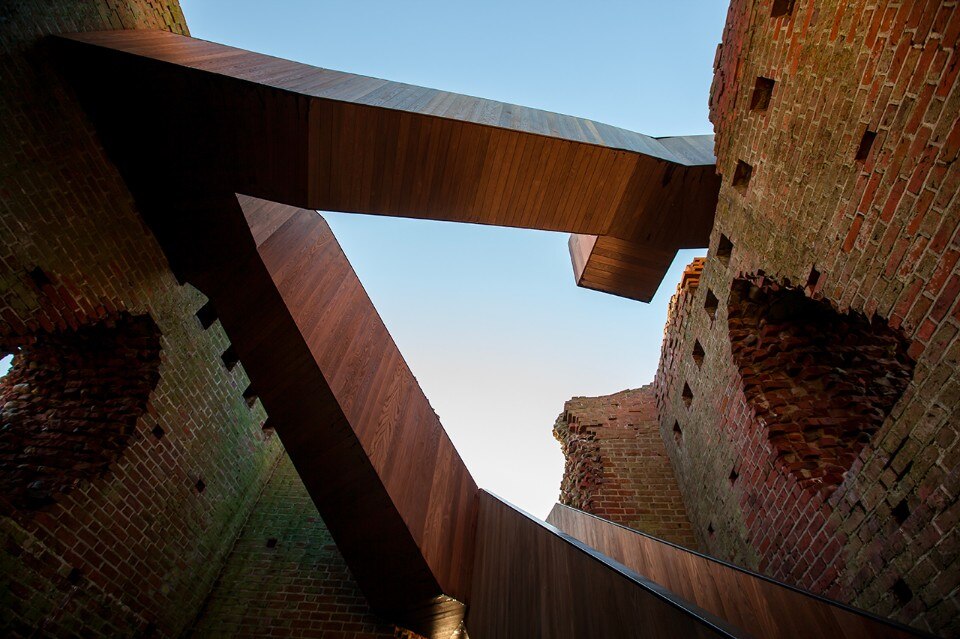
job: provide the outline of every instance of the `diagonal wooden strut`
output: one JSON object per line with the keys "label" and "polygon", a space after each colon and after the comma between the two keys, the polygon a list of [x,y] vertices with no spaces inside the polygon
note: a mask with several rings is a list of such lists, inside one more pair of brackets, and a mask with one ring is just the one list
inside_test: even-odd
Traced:
{"label": "diagonal wooden strut", "polygon": [[469,592],[475,530],[477,487],[324,220],[316,212],[233,194],[180,200],[168,194],[140,192],[142,210],[178,274],[207,294],[276,430],[353,573],[372,606],[382,617],[431,637],[449,637],[461,622]]}

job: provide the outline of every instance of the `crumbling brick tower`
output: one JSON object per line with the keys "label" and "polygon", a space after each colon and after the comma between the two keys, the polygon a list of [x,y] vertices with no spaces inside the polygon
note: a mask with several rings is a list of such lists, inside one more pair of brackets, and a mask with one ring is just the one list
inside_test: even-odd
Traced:
{"label": "crumbling brick tower", "polygon": [[958,634],[960,480],[960,377],[956,374],[960,350],[958,154],[960,150],[959,11],[953,1],[887,1],[733,0],[717,57],[710,107],[716,130],[717,167],[723,178],[715,226],[699,286],[678,292],[668,324],[656,385],[661,433],[674,465],[699,545],[707,551],[785,581],[937,633]]}

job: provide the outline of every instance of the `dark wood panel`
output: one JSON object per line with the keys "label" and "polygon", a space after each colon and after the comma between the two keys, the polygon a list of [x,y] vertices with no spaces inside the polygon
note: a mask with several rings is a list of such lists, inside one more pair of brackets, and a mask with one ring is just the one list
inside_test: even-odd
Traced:
{"label": "dark wood panel", "polygon": [[626,637],[729,637],[746,636],[728,624],[667,592],[630,570],[486,492],[481,490],[476,555],[471,603],[467,618],[467,629],[472,638],[535,637],[542,639],[622,639]]}
{"label": "dark wood panel", "polygon": [[618,561],[683,598],[757,637],[783,638],[830,637],[854,639],[923,636],[913,630],[773,581],[574,509],[556,504],[547,521],[562,531]]}
{"label": "dark wood panel", "polygon": [[[658,139],[579,118],[314,67],[163,32],[113,31],[73,35],[61,40],[67,65],[87,92],[102,133],[138,138],[133,132],[146,121],[155,171],[205,173],[219,191],[245,193],[299,207],[606,235],[667,251],[707,244],[720,183],[713,166],[712,135]],[[644,291],[655,290],[663,274],[650,267],[640,272],[627,269],[620,282],[642,277]]]}
{"label": "dark wood panel", "polygon": [[324,220],[317,212],[235,195],[177,198],[178,190],[162,184],[136,191],[139,206],[179,276],[200,288],[210,299],[269,417],[354,575],[374,609],[388,620],[429,636],[448,638],[462,620],[470,588],[476,513],[476,486]]}
{"label": "dark wood panel", "polygon": [[662,249],[656,245],[620,240],[610,236],[595,236],[572,234],[568,243],[577,286],[587,288],[649,303],[656,293],[663,274],[668,270],[675,256],[675,251]]}
{"label": "dark wood panel", "polygon": [[[240,204],[252,228],[263,229],[265,220],[273,231],[259,242],[258,253],[282,300],[336,401],[336,407],[357,442],[443,593],[465,601],[469,587],[469,559],[472,555],[476,486],[326,223],[317,213],[239,195]],[[273,364],[271,384],[283,384],[284,362]],[[365,563],[394,560],[363,549]],[[348,534],[356,534],[356,525],[377,527],[377,521],[354,522]],[[318,474],[318,492],[329,479],[326,472]],[[403,403],[390,402],[391,390]],[[282,401],[291,402],[290,393],[282,392]],[[284,437],[283,425],[276,424],[277,431]]]}

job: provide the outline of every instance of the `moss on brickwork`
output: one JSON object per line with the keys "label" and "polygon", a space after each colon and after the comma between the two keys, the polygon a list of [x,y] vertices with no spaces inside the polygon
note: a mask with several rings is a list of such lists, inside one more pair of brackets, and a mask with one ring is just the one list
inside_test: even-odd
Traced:
{"label": "moss on brickwork", "polygon": [[277,636],[320,637],[330,639],[351,639],[401,636],[400,631],[375,617],[335,545],[291,461],[284,454],[245,525],[192,633],[193,637],[254,637]]}
{"label": "moss on brickwork", "polygon": [[241,396],[248,381],[241,365],[228,372],[219,357],[229,345],[218,323],[205,331],[192,314],[206,302],[194,289],[176,282],[156,241],[144,226],[118,173],[106,158],[86,118],[53,67],[41,36],[58,31],[128,28],[186,29],[178,3],[164,0],[41,1],[5,3],[0,12],[3,89],[0,94],[0,238],[0,335],[8,337],[67,331],[122,313],[152,318],[160,332],[159,379],[150,394],[148,410],[137,419],[124,448],[103,472],[81,479],[44,511],[17,511],[0,519],[0,634],[7,636],[175,636],[194,618],[279,452],[279,442],[262,434],[262,407],[249,408]]}
{"label": "moss on brickwork", "polygon": [[[791,13],[772,18],[770,0],[733,0],[718,58],[710,109],[716,132],[717,165],[723,179],[710,252],[698,290],[681,294],[669,321],[657,383],[662,434],[678,474],[695,532],[708,551],[800,586],[938,633],[960,635],[960,527],[960,440],[957,433],[960,420],[960,307],[960,236],[960,163],[959,12],[954,1],[848,3],[797,0]],[[734,279],[761,274],[828,304],[842,314],[849,310],[882,320],[905,335],[916,368],[905,392],[856,456],[831,495],[804,488],[781,458],[747,397],[731,348],[727,311]],[[759,77],[775,80],[767,109],[751,111],[751,95]],[[738,189],[732,183],[739,162],[752,166],[750,184]],[[714,317],[703,308],[709,296],[717,300]],[[682,427],[682,446],[674,443],[673,425]],[[686,383],[694,396],[688,407],[681,394]],[[691,354],[698,342],[703,353],[698,363]]]}

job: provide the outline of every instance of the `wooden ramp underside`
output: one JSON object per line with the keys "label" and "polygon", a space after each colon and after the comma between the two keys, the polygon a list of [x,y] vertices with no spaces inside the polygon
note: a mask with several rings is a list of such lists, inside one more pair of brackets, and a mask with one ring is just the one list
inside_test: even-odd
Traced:
{"label": "wooden ramp underside", "polygon": [[[62,41],[70,62],[84,74],[84,83],[96,84],[98,99],[124,119],[150,123],[148,136],[136,140],[166,171],[201,172],[223,192],[238,192],[303,208],[498,225],[602,236],[597,256],[587,255],[586,269],[574,270],[579,285],[647,301],[652,297],[677,249],[706,247],[712,226],[719,187],[712,150],[713,136],[654,138],[588,120],[415,86],[319,68],[160,31],[113,31],[72,35]],[[630,245],[628,252],[603,249],[604,236]]]}

